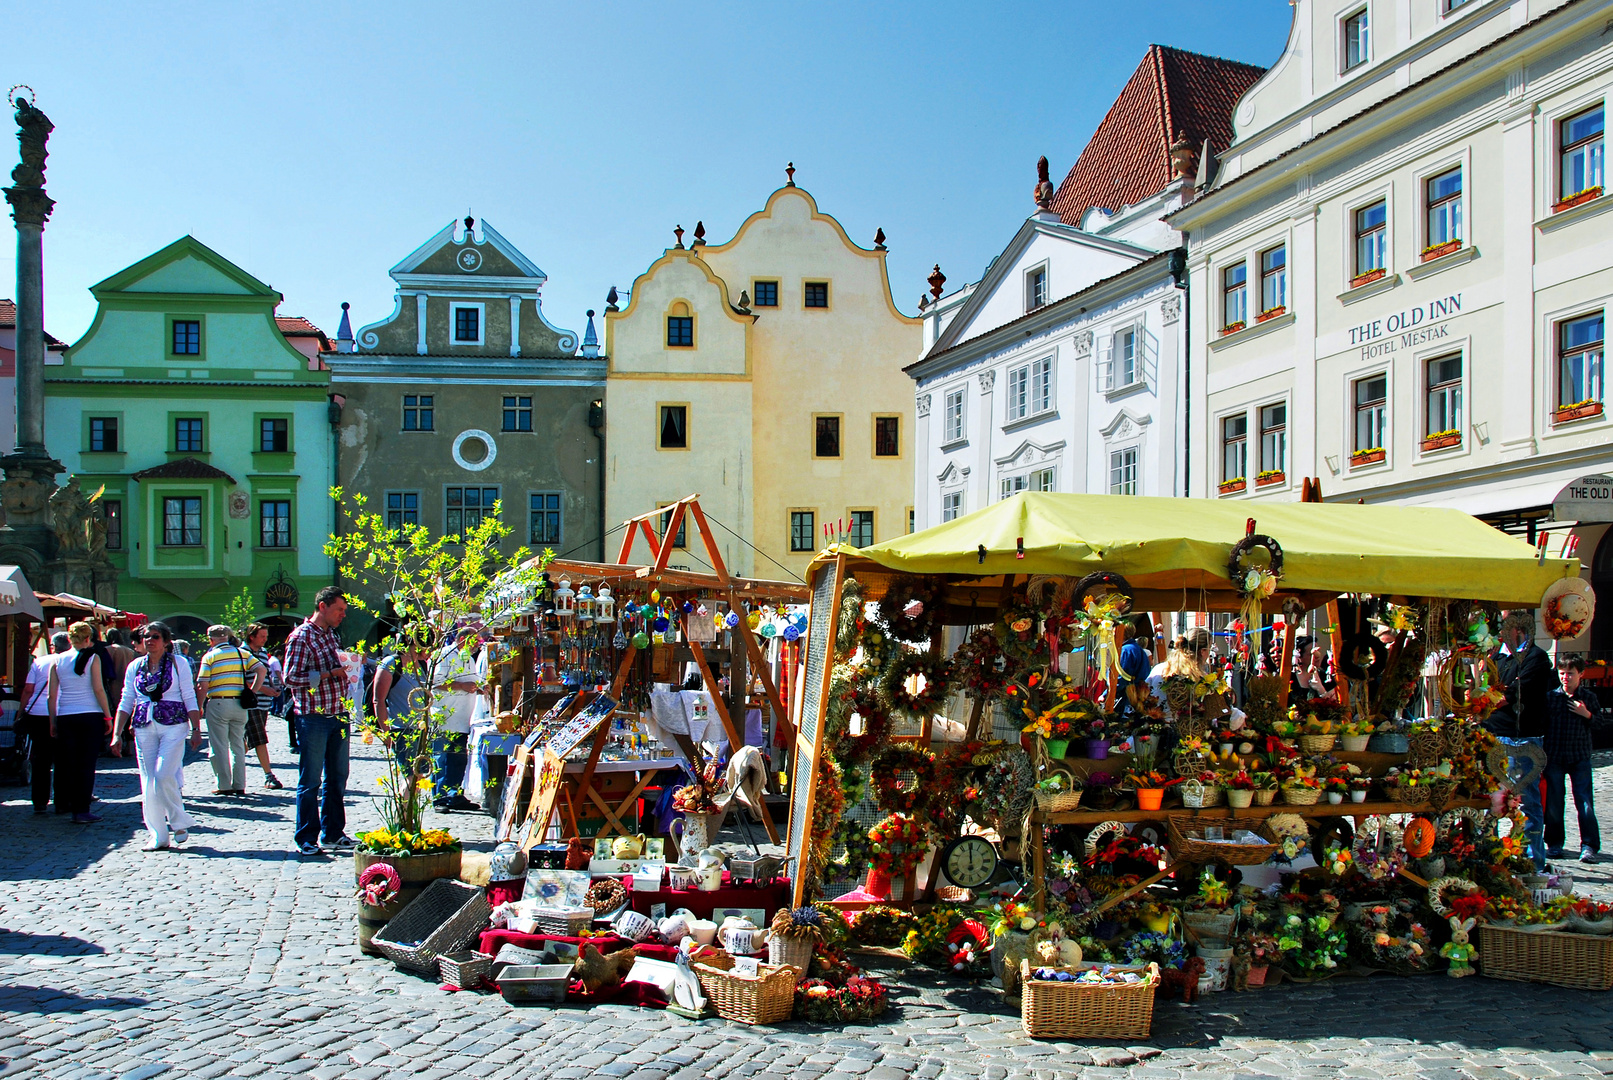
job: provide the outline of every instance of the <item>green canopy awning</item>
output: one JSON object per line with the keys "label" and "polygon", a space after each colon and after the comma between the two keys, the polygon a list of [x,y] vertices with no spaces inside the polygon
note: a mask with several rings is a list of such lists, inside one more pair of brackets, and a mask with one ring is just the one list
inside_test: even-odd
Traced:
{"label": "green canopy awning", "polygon": [[1579,572],[1578,559],[1546,558],[1542,564],[1531,546],[1455,509],[1404,506],[1261,502],[1025,492],[939,526],[863,549],[832,548],[848,555],[853,569],[869,563],[904,573],[957,575],[970,579],[1003,574],[1083,575],[1100,570],[1122,574],[1138,590],[1185,593],[1181,607],[1203,609],[1193,594],[1232,594],[1227,568],[1231,548],[1245,536],[1247,519],[1255,519],[1255,531],[1272,537],[1284,549],[1282,591],[1335,594],[1354,592],[1393,596],[1486,600],[1513,606],[1538,606],[1548,584]]}

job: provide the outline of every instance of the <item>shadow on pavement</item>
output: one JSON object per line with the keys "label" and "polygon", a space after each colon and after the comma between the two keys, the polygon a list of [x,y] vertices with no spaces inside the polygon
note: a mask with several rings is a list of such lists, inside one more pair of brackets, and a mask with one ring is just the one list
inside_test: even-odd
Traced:
{"label": "shadow on pavement", "polygon": [[267,861],[283,861],[296,853],[283,849],[240,851],[228,851],[202,846],[191,843],[174,849],[177,853],[184,854],[197,855],[207,858],[222,858]]}
{"label": "shadow on pavement", "polygon": [[0,929],[0,954],[25,955],[37,954],[79,956],[105,954],[105,949],[95,943],[70,935],[41,934]]}
{"label": "shadow on pavement", "polygon": [[73,992],[54,988],[19,985],[15,986],[0,986],[0,1011],[22,1013],[84,1012],[100,1010],[124,1010],[138,1008],[148,1004],[147,999],[136,997],[86,997]]}

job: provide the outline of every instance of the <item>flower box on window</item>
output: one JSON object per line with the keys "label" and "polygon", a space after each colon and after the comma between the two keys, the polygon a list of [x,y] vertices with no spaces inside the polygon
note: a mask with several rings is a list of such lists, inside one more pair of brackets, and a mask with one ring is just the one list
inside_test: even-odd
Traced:
{"label": "flower box on window", "polygon": [[1350,463],[1352,467],[1369,465],[1383,462],[1386,458],[1386,450],[1382,447],[1353,451],[1350,457]]}
{"label": "flower box on window", "polygon": [[1386,268],[1381,267],[1355,276],[1350,279],[1349,286],[1354,289],[1381,279],[1386,276]]}
{"label": "flower box on window", "polygon": [[1237,477],[1219,484],[1218,488],[1219,494],[1229,494],[1244,491],[1248,485],[1245,477]]}
{"label": "flower box on window", "polygon": [[1558,213],[1593,200],[1601,196],[1604,189],[1599,185],[1585,189],[1578,193],[1563,199],[1553,204],[1552,209],[1553,213]]}
{"label": "flower box on window", "polygon": [[1453,253],[1461,248],[1463,242],[1459,239],[1423,248],[1421,255],[1421,262],[1427,262]]}
{"label": "flower box on window", "polygon": [[1555,410],[1553,416],[1553,424],[1561,424],[1601,415],[1603,411],[1603,403],[1593,400],[1587,400],[1560,407]]}
{"label": "flower box on window", "polygon": [[1426,452],[1439,450],[1460,445],[1461,441],[1461,433],[1457,430],[1449,430],[1430,434],[1421,441],[1421,449]]}
{"label": "flower box on window", "polygon": [[1256,319],[1257,323],[1264,322],[1282,315],[1286,312],[1286,306],[1280,305],[1260,312]]}
{"label": "flower box on window", "polygon": [[1264,487],[1280,483],[1285,480],[1285,472],[1282,470],[1266,470],[1257,474],[1256,481],[1257,487]]}
{"label": "flower box on window", "polygon": [[1222,328],[1221,333],[1223,336],[1237,332],[1245,328],[1247,324],[1243,321],[1238,321],[1227,325]]}

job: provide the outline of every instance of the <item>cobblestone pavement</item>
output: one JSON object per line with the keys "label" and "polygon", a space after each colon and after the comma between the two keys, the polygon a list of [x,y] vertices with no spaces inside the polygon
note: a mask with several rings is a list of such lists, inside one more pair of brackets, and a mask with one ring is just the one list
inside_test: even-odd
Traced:
{"label": "cobblestone pavement", "polygon": [[[380,1078],[631,1077],[647,1080],[740,1077],[984,1078],[1361,1077],[1492,1080],[1613,1073],[1613,1022],[1610,996],[1488,980],[1341,978],[1313,986],[1205,996],[1195,1006],[1161,1003],[1148,1046],[1029,1041],[991,993],[943,981],[916,967],[892,973],[895,1004],[882,1027],[835,1029],[797,1023],[764,1030],[631,1008],[513,1010],[494,995],[450,994],[359,953],[354,943],[351,865],[346,859],[302,860],[290,853],[292,793],[255,790],[245,799],[212,798],[209,765],[200,757],[186,768],[189,805],[201,823],[182,852],[142,853],[137,777],[129,764],[104,759],[98,786],[104,819],[89,828],[31,814],[23,788],[0,789],[7,853],[0,871],[0,1075],[56,1078],[249,1077]],[[376,821],[362,793],[379,773],[377,750],[355,746],[350,812],[354,832]],[[485,848],[491,825],[485,816],[454,815],[449,824]],[[1601,804],[1613,805],[1612,757],[1598,769]],[[1609,891],[1610,865],[1585,868],[1598,891]],[[290,758],[276,743],[281,778],[291,779]]]}

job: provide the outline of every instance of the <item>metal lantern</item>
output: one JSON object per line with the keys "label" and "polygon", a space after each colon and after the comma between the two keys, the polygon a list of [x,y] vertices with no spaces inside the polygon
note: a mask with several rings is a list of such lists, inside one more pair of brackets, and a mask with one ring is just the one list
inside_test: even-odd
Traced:
{"label": "metal lantern", "polygon": [[602,584],[595,602],[595,623],[600,624],[610,624],[615,622],[615,603],[610,589]]}
{"label": "metal lantern", "polygon": [[591,587],[583,584],[578,591],[575,600],[575,612],[579,623],[592,623],[595,615],[596,603]]}
{"label": "metal lantern", "polygon": [[571,618],[575,612],[575,593],[572,589],[569,579],[563,578],[555,590],[553,595],[555,612],[563,618]]}

